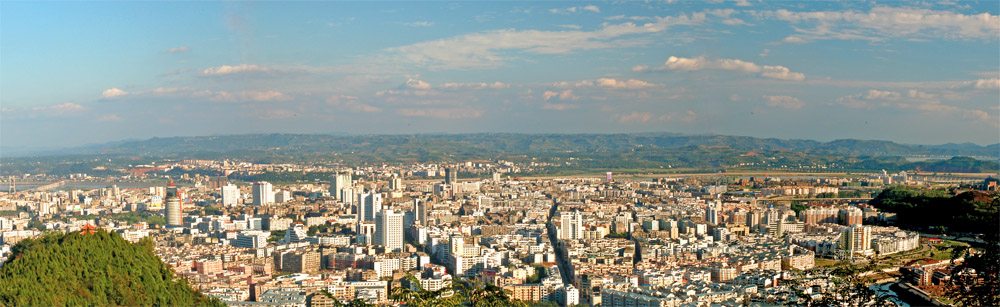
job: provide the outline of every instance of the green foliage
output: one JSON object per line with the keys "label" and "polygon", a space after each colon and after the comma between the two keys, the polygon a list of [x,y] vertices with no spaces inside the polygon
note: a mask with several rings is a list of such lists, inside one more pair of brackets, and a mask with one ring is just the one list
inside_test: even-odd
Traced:
{"label": "green foliage", "polygon": [[534,273],[526,278],[525,283],[529,284],[542,282],[541,280],[547,277],[548,272],[546,268],[542,266],[538,265],[532,265],[533,270],[534,268]]}
{"label": "green foliage", "polygon": [[53,233],[37,239],[27,239],[14,246],[10,260],[0,268],[0,305],[13,306],[58,306],[73,305],[124,306],[156,305],[161,306],[223,306],[219,300],[204,295],[189,287],[186,281],[175,276],[170,268],[163,264],[153,252],[151,241],[147,239],[135,245],[113,233],[98,230],[91,235]]}
{"label": "green foliage", "polygon": [[141,222],[145,222],[150,225],[165,225],[166,223],[165,218],[157,214],[151,212],[145,211],[143,212],[123,212],[110,215],[112,219],[120,221],[131,224],[133,224]]}
{"label": "green foliage", "polygon": [[206,206],[203,210],[203,215],[220,215],[224,213],[218,208],[216,208],[212,206]]}
{"label": "green foliage", "polygon": [[333,227],[328,225],[312,225],[314,226],[309,226],[307,233],[308,236],[314,236],[318,233],[326,233],[330,231]]}
{"label": "green foliage", "polygon": [[[1000,306],[1000,245],[994,236],[987,241],[985,247],[978,249],[977,254],[967,255],[964,262],[953,271],[951,282],[948,286],[948,296],[960,306]],[[951,257],[955,258],[967,251],[963,249]],[[966,274],[973,272],[976,274]]]}
{"label": "green foliage", "polygon": [[797,214],[804,210],[808,209],[808,206],[799,201],[792,201],[790,206],[791,210],[792,210]]}
{"label": "green foliage", "polygon": [[606,238],[611,238],[630,239],[631,237],[631,233],[629,232],[623,232],[619,233],[609,233],[609,234],[604,237]]}
{"label": "green foliage", "polygon": [[270,232],[270,235],[267,240],[269,242],[276,242],[284,238],[286,230],[274,230]]}
{"label": "green foliage", "polygon": [[824,193],[820,193],[815,196],[817,198],[833,198],[837,197],[837,194],[832,192],[828,192]]}
{"label": "green foliage", "polygon": [[898,222],[909,227],[921,228],[933,226],[944,226],[951,231],[980,233],[990,236],[996,236],[1000,225],[1000,197],[997,193],[989,194],[978,191],[971,191],[953,196],[942,190],[917,190],[894,187],[884,190],[869,202],[874,207],[885,211],[897,213]]}
{"label": "green foliage", "polygon": [[462,305],[465,298],[455,290],[457,289],[454,283],[450,284],[443,288],[433,291],[429,291],[420,286],[418,280],[410,274],[405,278],[410,284],[415,286],[418,290],[414,290],[409,287],[398,287],[391,289],[390,298],[397,301],[405,302],[407,307],[457,307]]}

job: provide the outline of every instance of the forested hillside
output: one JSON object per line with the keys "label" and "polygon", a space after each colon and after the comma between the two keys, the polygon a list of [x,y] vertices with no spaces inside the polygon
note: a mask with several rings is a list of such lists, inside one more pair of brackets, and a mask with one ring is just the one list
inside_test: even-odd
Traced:
{"label": "forested hillside", "polygon": [[0,305],[5,306],[208,306],[222,306],[220,301],[203,295],[190,287],[185,280],[179,278],[154,254],[151,242],[146,241],[136,244],[130,243],[117,234],[98,230],[92,234],[58,233],[49,234],[37,239],[27,239],[14,246],[12,256],[0,269]]}

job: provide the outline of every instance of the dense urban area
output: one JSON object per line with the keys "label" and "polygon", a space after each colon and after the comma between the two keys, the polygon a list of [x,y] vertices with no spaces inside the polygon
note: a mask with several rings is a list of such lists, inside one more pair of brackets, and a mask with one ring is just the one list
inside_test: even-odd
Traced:
{"label": "dense urban area", "polygon": [[[984,280],[990,276],[964,265],[966,257],[982,257],[987,236],[996,236],[997,180],[984,174],[943,174],[895,172],[848,173],[718,173],[620,176],[612,171],[595,175],[531,177],[530,173],[548,165],[500,160],[355,166],[331,164],[263,164],[231,159],[209,160],[163,160],[116,169],[116,175],[69,174],[65,175],[25,174],[4,177],[5,193],[0,193],[1,261],[13,262],[18,242],[67,233],[72,237],[98,233],[149,246],[169,269],[201,294],[230,306],[338,306],[343,303],[417,306],[407,294],[432,292],[436,300],[470,295],[470,288],[483,287],[514,303],[541,306],[636,306],[855,305],[921,305],[963,302],[952,290],[958,279]],[[953,201],[957,205],[914,212],[903,207],[929,197],[932,202]],[[17,306],[31,289],[3,290],[0,297]]]}

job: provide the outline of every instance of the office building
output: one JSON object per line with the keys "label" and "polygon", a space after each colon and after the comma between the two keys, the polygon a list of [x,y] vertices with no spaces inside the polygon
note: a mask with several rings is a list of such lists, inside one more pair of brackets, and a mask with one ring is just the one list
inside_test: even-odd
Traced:
{"label": "office building", "polygon": [[842,230],[840,245],[841,249],[845,252],[847,257],[852,257],[859,254],[866,255],[871,254],[871,228],[867,226],[857,225],[853,225]]}
{"label": "office building", "polygon": [[404,243],[403,230],[403,225],[404,215],[401,213],[397,213],[390,209],[379,211],[376,215],[376,228],[374,236],[374,244],[384,246],[387,252],[402,252]]}
{"label": "office building", "polygon": [[252,189],[253,205],[263,205],[270,204],[274,203],[274,196],[273,189],[271,184],[267,182],[255,182]]}
{"label": "office building", "polygon": [[338,201],[344,201],[344,196],[342,191],[346,190],[350,190],[352,187],[352,179],[350,173],[342,174],[338,173],[331,176],[331,183],[329,192],[331,196],[335,197]]}
{"label": "office building", "polygon": [[358,211],[357,214],[359,221],[374,221],[376,213],[382,210],[382,195],[379,193],[370,192],[368,193],[363,193],[359,195]]}
{"label": "office building", "polygon": [[414,199],[414,207],[416,215],[415,218],[419,225],[426,226],[428,221],[427,222],[428,216],[428,207],[427,209],[428,204],[426,200],[420,199]]}
{"label": "office building", "polygon": [[166,190],[166,220],[167,226],[179,227],[183,225],[183,220],[180,196],[177,188],[173,180],[169,180]]}
{"label": "office building", "polygon": [[445,184],[453,184],[457,182],[457,172],[453,169],[449,168],[445,168]]}
{"label": "office building", "polygon": [[237,186],[230,184],[221,187],[221,200],[223,206],[236,206],[239,202],[240,194],[239,190]]}
{"label": "office building", "polygon": [[581,239],[582,227],[582,216],[577,212],[569,213],[564,211],[561,215],[560,235],[562,239]]}

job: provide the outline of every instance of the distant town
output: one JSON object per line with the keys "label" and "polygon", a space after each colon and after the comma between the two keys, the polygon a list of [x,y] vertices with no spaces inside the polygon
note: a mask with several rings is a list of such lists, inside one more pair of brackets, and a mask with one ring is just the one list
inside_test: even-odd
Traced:
{"label": "distant town", "polygon": [[[881,172],[860,174],[726,173],[621,176],[614,173],[560,177],[529,177],[525,173],[539,164],[481,160],[458,163],[364,166],[265,164],[225,159],[169,161],[134,166],[115,176],[22,174],[5,178],[6,191],[0,194],[1,254],[6,262],[15,243],[51,232],[75,232],[93,225],[115,233],[132,242],[151,239],[158,257],[197,290],[233,306],[327,306],[359,299],[371,304],[392,305],[391,289],[398,287],[436,291],[460,280],[504,288],[513,299],[538,305],[581,306],[687,306],[796,305],[853,292],[874,292],[879,299],[902,306],[936,304],[961,254],[951,252],[983,241],[977,234],[932,233],[896,228],[897,214],[877,209],[868,202],[888,187],[939,188],[996,192],[997,180],[982,173],[953,176]],[[231,178],[265,174],[323,174],[323,180],[245,181]],[[851,288],[851,281],[863,280],[863,288]]]}

